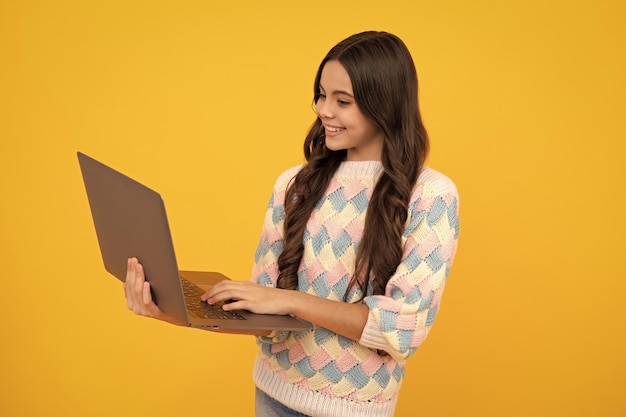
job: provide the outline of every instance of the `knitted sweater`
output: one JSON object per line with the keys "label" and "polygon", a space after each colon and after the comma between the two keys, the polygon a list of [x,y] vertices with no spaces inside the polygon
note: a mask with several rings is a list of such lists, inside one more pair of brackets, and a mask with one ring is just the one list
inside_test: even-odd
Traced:
{"label": "knitted sweater", "polygon": [[[290,408],[314,417],[392,416],[404,374],[406,360],[424,340],[433,323],[456,250],[459,230],[457,191],[452,181],[437,171],[425,167],[411,196],[408,217],[402,239],[403,253],[401,262],[389,280],[384,295],[367,295],[363,301],[369,308],[368,319],[360,340],[352,340],[312,324],[309,330],[292,332],[273,332],[270,336],[256,338],[260,348],[252,375],[257,387]],[[333,300],[342,300],[354,270],[357,248],[362,236],[366,209],[375,185],[382,172],[382,163],[373,161],[357,162],[345,161],[340,167],[309,219],[304,236],[304,252],[298,275],[298,291]],[[284,198],[287,187],[300,168],[294,167],[281,174],[277,180],[267,211],[253,269],[252,280],[266,286],[276,286],[278,272],[277,259],[283,248]],[[360,299],[360,289],[351,289],[348,300],[353,301]]]}

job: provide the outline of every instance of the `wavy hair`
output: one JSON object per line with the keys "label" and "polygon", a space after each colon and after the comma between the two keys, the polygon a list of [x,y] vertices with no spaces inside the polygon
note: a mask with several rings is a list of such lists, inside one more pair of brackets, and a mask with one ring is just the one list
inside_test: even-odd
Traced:
{"label": "wavy hair", "polygon": [[[381,160],[383,171],[374,189],[367,209],[363,236],[357,250],[355,270],[344,298],[347,302],[350,290],[358,286],[361,291],[361,301],[368,293],[383,294],[387,283],[401,261],[402,253],[402,236],[407,218],[410,197],[428,152],[429,140],[419,112],[417,74],[411,54],[401,39],[391,33],[370,31],[352,35],[332,48],[320,64],[314,83],[314,103],[319,99],[321,73],[326,63],[332,60],[338,61],[349,75],[356,103],[364,116],[380,129],[384,136]],[[318,117],[311,127],[304,142],[304,154],[307,162],[294,179],[285,196],[284,248],[278,259],[279,274],[277,287],[287,289],[296,289],[298,285],[297,273],[304,251],[303,238],[307,221],[341,163],[346,158],[347,150],[331,151],[324,145],[325,137],[323,125]]]}

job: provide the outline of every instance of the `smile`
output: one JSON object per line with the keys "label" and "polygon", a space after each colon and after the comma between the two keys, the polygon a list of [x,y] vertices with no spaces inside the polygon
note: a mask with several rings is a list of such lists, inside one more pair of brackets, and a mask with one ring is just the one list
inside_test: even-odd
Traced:
{"label": "smile", "polygon": [[325,125],[325,129],[330,132],[337,133],[335,132],[339,132],[346,129],[344,128],[342,128],[330,126]]}

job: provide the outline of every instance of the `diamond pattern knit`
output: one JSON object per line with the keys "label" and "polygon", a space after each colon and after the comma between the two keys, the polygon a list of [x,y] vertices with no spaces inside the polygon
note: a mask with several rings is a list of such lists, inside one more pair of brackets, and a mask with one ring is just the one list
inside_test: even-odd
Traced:
{"label": "diamond pattern knit", "polygon": [[[424,340],[433,323],[456,250],[459,231],[457,190],[451,180],[430,168],[425,167],[413,192],[409,207],[409,214],[403,236],[403,256],[400,264],[388,283],[384,295],[367,295],[363,301],[369,308],[368,320],[360,340],[352,340],[311,324],[310,330],[295,332],[274,332],[270,336],[257,338],[260,349],[253,374],[258,387],[290,408],[313,416],[339,416],[392,415],[405,370],[405,362]],[[342,300],[354,270],[356,250],[362,237],[366,208],[382,168],[381,162],[343,162],[308,221],[303,241],[304,253],[298,276],[299,291],[334,300]],[[262,285],[275,286],[278,274],[277,259],[283,248],[284,199],[286,189],[300,167],[295,167],[283,173],[277,180],[268,208],[256,256],[252,279]],[[348,301],[356,301],[360,296],[359,289],[351,289]]]}

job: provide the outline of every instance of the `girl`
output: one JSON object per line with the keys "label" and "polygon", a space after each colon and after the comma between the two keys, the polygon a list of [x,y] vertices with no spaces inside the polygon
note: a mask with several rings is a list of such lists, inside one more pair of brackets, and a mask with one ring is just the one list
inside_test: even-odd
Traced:
{"label": "girl", "polygon": [[[259,351],[253,373],[256,386],[256,412],[258,417],[279,416],[393,416],[407,359],[424,340],[435,318],[457,246],[458,232],[458,195],[452,180],[423,165],[428,151],[428,138],[419,113],[416,70],[408,49],[398,37],[385,32],[365,32],[348,37],[331,49],[320,65],[314,82],[314,99],[317,118],[304,141],[306,164],[285,171],[277,180],[268,207],[250,282],[222,281],[201,297],[208,303],[234,299],[223,307],[227,310],[243,309],[258,313],[292,314],[309,324],[309,330],[294,332],[278,331],[256,335]],[[131,258],[125,287],[128,306],[136,313],[170,321],[152,301],[148,283],[144,281],[141,265]]]}

